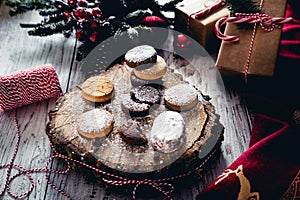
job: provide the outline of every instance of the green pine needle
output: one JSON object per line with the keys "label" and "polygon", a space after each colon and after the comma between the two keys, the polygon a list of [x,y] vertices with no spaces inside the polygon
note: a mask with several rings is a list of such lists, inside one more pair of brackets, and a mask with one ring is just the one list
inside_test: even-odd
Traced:
{"label": "green pine needle", "polygon": [[[226,3],[227,6],[230,11],[230,15],[234,17],[236,13],[262,13],[262,12],[258,4],[254,2],[252,1],[254,0],[227,0]],[[238,28],[243,29],[249,30],[253,29],[253,24],[244,23],[242,24],[237,24]]]}
{"label": "green pine needle", "polygon": [[9,6],[10,8],[10,12],[9,10],[10,15],[14,15],[26,12],[31,10],[38,9],[52,8],[54,7],[53,2],[53,0],[5,0],[5,5]]}
{"label": "green pine needle", "polygon": [[70,28],[72,31],[72,27],[71,27],[67,24],[64,22],[55,22],[57,23],[45,24],[41,24],[37,27],[29,31],[28,32],[29,35],[34,36],[47,36],[59,33],[63,33],[65,31],[70,31]]}

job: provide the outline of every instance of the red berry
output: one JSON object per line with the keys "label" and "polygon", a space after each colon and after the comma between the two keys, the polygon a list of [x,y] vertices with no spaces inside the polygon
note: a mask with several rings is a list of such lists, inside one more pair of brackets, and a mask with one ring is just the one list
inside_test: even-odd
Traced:
{"label": "red berry", "polygon": [[81,30],[77,30],[76,33],[76,38],[81,39],[82,39],[83,32]]}
{"label": "red berry", "polygon": [[180,43],[182,43],[186,42],[186,38],[187,39],[185,35],[181,34],[180,33],[177,37],[177,41]]}
{"label": "red berry", "polygon": [[78,6],[81,7],[87,7],[88,4],[87,1],[83,0],[79,0],[77,3]]}
{"label": "red berry", "polygon": [[86,14],[86,12],[84,8],[80,7],[78,7],[75,12],[75,16],[78,18],[82,19],[85,18]]}
{"label": "red berry", "polygon": [[90,37],[90,39],[89,37],[90,41],[95,42],[97,40],[98,32],[93,32]]}
{"label": "red berry", "polygon": [[66,18],[70,18],[71,16],[71,14],[67,12],[65,12],[63,13]]}
{"label": "red berry", "polygon": [[68,0],[68,2],[67,0],[68,4],[72,6],[72,7],[76,7],[77,0]]}
{"label": "red berry", "polygon": [[92,14],[96,17],[100,18],[101,16],[101,12],[100,8],[96,7],[92,9]]}
{"label": "red berry", "polygon": [[93,15],[91,9],[87,9],[86,12],[86,17],[85,18],[89,20],[89,19],[93,19]]}
{"label": "red berry", "polygon": [[91,27],[92,29],[96,29],[98,26],[98,22],[94,20],[91,20]]}

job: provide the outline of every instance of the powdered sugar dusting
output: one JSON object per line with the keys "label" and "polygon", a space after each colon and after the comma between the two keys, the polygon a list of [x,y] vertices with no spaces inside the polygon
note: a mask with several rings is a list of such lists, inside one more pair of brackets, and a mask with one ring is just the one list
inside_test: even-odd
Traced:
{"label": "powdered sugar dusting", "polygon": [[94,109],[87,112],[83,113],[80,117],[78,121],[78,128],[82,131],[90,134],[94,134],[101,133],[107,129],[107,128],[113,124],[114,120],[113,121],[113,116],[108,111],[100,109]]}
{"label": "powdered sugar dusting", "polygon": [[184,135],[185,123],[183,118],[179,113],[172,111],[166,111],[164,112],[163,112],[155,118],[150,134],[150,141],[152,145],[155,149],[159,150],[165,153],[169,153],[174,151],[178,149],[182,144],[184,140]]}
{"label": "powdered sugar dusting", "polygon": [[142,64],[147,61],[151,62],[152,60],[155,61],[157,57],[157,53],[155,49],[151,46],[147,45],[142,45],[140,46],[134,47],[134,48],[128,51],[125,55],[125,60],[132,63],[139,64],[139,63]]}
{"label": "powdered sugar dusting", "polygon": [[166,90],[164,94],[164,99],[170,103],[176,106],[186,106],[190,104],[196,100],[197,98],[197,92],[195,88],[187,84],[178,84],[180,85],[176,85]]}

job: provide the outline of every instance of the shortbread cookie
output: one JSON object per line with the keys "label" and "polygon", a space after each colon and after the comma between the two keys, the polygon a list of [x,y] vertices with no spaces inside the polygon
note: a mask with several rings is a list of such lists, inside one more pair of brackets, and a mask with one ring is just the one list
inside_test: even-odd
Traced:
{"label": "shortbread cookie", "polygon": [[185,123],[183,118],[178,112],[172,111],[164,111],[159,115],[155,118],[150,134],[149,141],[152,147],[156,150],[160,151],[164,153],[170,153],[176,151],[182,145],[184,141]]}
{"label": "shortbread cookie", "polygon": [[144,80],[139,78],[134,74],[133,69],[130,74],[131,85],[132,84],[134,86],[148,85],[149,84],[156,86],[156,85],[158,86],[162,86],[163,82],[161,78],[160,79],[150,80]]}
{"label": "shortbread cookie", "polygon": [[80,134],[87,138],[90,138],[103,137],[109,134],[111,131],[113,127],[114,121],[113,117],[111,113],[105,110],[101,109],[94,109],[81,114],[81,115],[78,120],[77,125],[77,129]]}
{"label": "shortbread cookie", "polygon": [[127,143],[133,145],[144,145],[147,143],[147,139],[143,132],[140,128],[137,121],[130,119],[125,123],[127,124],[123,124],[120,129],[122,139]]}
{"label": "shortbread cookie", "polygon": [[164,92],[164,97],[165,103],[170,109],[178,111],[183,111],[188,110],[192,108],[197,105],[198,101],[198,97],[196,89],[190,85],[186,84],[180,84],[172,87],[168,89]]}
{"label": "shortbread cookie", "polygon": [[130,94],[132,98],[133,99],[138,102],[142,103],[146,103],[150,105],[157,104],[160,102],[161,97],[159,91],[155,88],[149,85],[142,85],[144,86],[139,86],[132,89],[131,88]]}
{"label": "shortbread cookie", "polygon": [[88,79],[83,83],[81,87],[82,91],[82,95],[84,99],[94,102],[98,102],[99,103],[108,101],[112,98],[114,87],[114,85],[112,81],[105,77],[95,76]]}
{"label": "shortbread cookie", "polygon": [[167,70],[167,65],[165,61],[161,56],[157,56],[157,60],[156,63],[151,64],[141,65],[133,69],[135,75],[139,78],[145,80],[154,80],[162,78],[165,74]]}
{"label": "shortbread cookie", "polygon": [[135,47],[134,48],[128,51],[125,55],[125,61],[128,66],[133,68],[140,65],[148,63],[155,63],[157,58],[157,53],[155,49],[151,46],[147,45],[143,45]]}
{"label": "shortbread cookie", "polygon": [[134,101],[130,98],[123,98],[122,103],[121,105],[124,112],[128,112],[132,117],[141,117],[145,116],[149,114],[150,106],[149,104],[136,102]]}

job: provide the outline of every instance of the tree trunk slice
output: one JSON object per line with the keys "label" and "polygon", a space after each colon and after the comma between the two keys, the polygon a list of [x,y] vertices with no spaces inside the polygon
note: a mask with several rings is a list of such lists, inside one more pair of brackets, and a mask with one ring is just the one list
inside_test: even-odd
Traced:
{"label": "tree trunk slice", "polygon": [[[219,122],[219,116],[215,114],[213,106],[202,98],[199,91],[199,102],[192,110],[181,112],[186,124],[186,138],[184,144],[176,151],[172,153],[161,153],[153,149],[150,145],[138,146],[133,146],[128,144],[121,139],[119,131],[119,127],[127,121],[130,117],[128,113],[124,113],[121,107],[121,100],[123,95],[128,95],[131,88],[130,73],[132,69],[125,64],[117,64],[98,76],[104,76],[113,81],[115,85],[113,98],[110,102],[99,104],[89,102],[82,98],[80,85],[72,90],[63,97],[58,100],[56,109],[50,113],[50,120],[47,130],[48,135],[58,152],[65,154],[72,158],[85,162],[94,167],[107,170],[114,173],[123,175],[127,177],[133,176],[144,177],[161,174],[185,173],[190,170],[194,169],[198,165],[214,150],[220,146],[222,138],[223,127]],[[77,132],[76,122],[81,113],[96,108],[94,107],[106,109],[113,114],[115,122],[113,130],[107,137],[92,139],[85,138]],[[138,119],[141,123],[143,132],[147,135],[151,129],[153,121],[158,114],[169,109],[164,105],[163,100],[160,104],[151,109],[149,115],[143,118]],[[185,82],[180,75],[168,70],[166,74],[163,78],[163,90],[178,84]],[[201,149],[208,140],[212,140],[208,150],[201,151]],[[199,152],[208,154],[201,157]]]}

